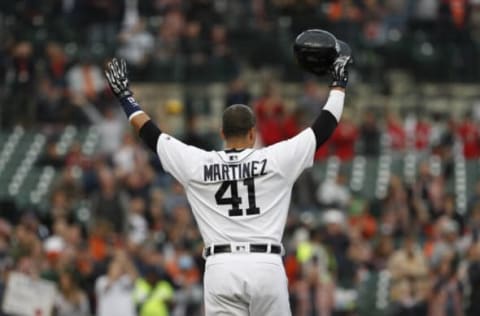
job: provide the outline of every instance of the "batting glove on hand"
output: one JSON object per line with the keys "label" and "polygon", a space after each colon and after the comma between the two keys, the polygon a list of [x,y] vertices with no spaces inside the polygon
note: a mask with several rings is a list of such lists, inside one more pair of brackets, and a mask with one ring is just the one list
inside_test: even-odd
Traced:
{"label": "batting glove on hand", "polygon": [[118,99],[130,96],[133,94],[128,88],[129,82],[127,77],[128,71],[127,73],[126,61],[123,59],[119,60],[114,57],[107,65],[105,71],[105,75],[107,79],[109,86]]}
{"label": "batting glove on hand", "polygon": [[330,71],[332,76],[332,82],[330,86],[333,88],[337,87],[345,89],[347,85],[348,81],[348,70],[347,68],[351,60],[351,56],[339,56],[334,62]]}

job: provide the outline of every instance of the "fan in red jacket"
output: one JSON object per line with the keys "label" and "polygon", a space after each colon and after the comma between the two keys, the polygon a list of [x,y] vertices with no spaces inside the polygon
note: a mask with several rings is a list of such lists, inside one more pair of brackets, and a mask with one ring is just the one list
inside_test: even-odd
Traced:
{"label": "fan in red jacket", "polygon": [[429,122],[424,118],[419,118],[419,119],[416,124],[415,129],[415,146],[417,150],[424,150],[428,148],[430,141],[430,137],[431,127]]}
{"label": "fan in red jacket", "polygon": [[391,143],[390,144],[392,149],[396,151],[402,151],[405,147],[406,137],[406,133],[403,125],[399,118],[393,113],[389,113],[387,117],[386,126],[388,135],[390,138]]}
{"label": "fan in red jacket", "polygon": [[478,129],[475,124],[471,117],[471,115],[467,114],[462,122],[461,121],[457,128],[457,133],[463,143],[463,149],[464,155],[466,159],[474,159],[480,157],[480,137]]}
{"label": "fan in red jacket", "polygon": [[268,85],[265,90],[264,96],[257,100],[254,106],[254,108],[257,118],[258,131],[260,134],[263,145],[267,146],[286,139],[286,137],[283,129],[284,119],[284,105],[275,88],[271,85]]}
{"label": "fan in red jacket", "polygon": [[344,114],[344,118],[340,122],[332,136],[331,143],[334,148],[334,152],[337,157],[343,161],[347,161],[353,159],[355,152],[355,145],[359,135],[358,129],[351,119]]}

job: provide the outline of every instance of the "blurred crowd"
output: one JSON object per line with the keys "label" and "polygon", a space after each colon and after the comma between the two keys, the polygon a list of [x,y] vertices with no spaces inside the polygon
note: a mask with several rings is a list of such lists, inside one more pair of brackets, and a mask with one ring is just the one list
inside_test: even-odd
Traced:
{"label": "blurred crowd", "polygon": [[280,0],[190,0],[126,0],[122,1],[106,0],[99,1],[83,0],[21,0],[17,1],[3,1],[0,5],[0,74],[0,96],[6,105],[2,109],[3,125],[10,124],[13,118],[21,117],[28,121],[43,120],[61,120],[68,116],[75,117],[75,105],[79,102],[79,95],[96,104],[102,104],[108,101],[110,93],[106,92],[101,69],[106,59],[116,55],[128,60],[132,79],[147,81],[205,82],[232,80],[247,67],[258,68],[272,66],[279,71],[282,80],[302,80],[302,73],[294,63],[291,51],[292,39],[300,32],[308,28],[326,28],[354,47],[356,67],[363,80],[381,82],[387,68],[400,68],[413,71],[415,79],[469,81],[478,79],[477,53],[480,40],[480,4],[474,0],[331,0],[327,1],[311,0],[298,1]]}
{"label": "blurred crowd", "polygon": [[[480,155],[480,131],[479,127],[480,117],[480,109],[474,102],[468,111],[457,117],[453,116],[447,112],[431,110],[421,106],[414,108],[398,111],[382,106],[374,105],[359,109],[346,108],[345,112],[333,135],[327,142],[316,154],[316,159],[324,160],[329,156],[334,155],[342,161],[350,161],[357,155],[362,155],[366,157],[377,157],[387,151],[393,155],[400,155],[413,151],[420,156],[429,154],[438,155],[445,163],[452,162],[456,153],[460,152],[463,157],[468,160],[478,159]],[[287,101],[283,99],[278,85],[269,83],[265,85],[261,96],[253,100],[250,94],[241,80],[235,80],[226,96],[226,104],[242,103],[251,104],[257,116],[258,130],[262,145],[270,145],[282,140],[292,137],[311,124],[313,119],[320,113],[321,105],[326,102],[328,95],[328,89],[314,80],[306,80],[303,84],[301,92],[294,101],[294,108],[287,106]]]}
{"label": "blurred crowd", "polygon": [[[53,186],[47,205],[43,209],[30,208],[15,210],[15,204],[0,212],[0,293],[5,290],[8,273],[14,271],[56,282],[59,291],[55,301],[55,316],[126,316],[201,315],[202,303],[203,246],[181,186],[163,171],[159,161],[126,129],[127,124],[103,78],[102,67],[106,58],[115,55],[128,59],[133,81],[222,81],[229,84],[224,106],[236,103],[250,104],[256,113],[261,143],[266,146],[291,137],[309,125],[327,98],[327,91],[314,80],[304,80],[294,107],[288,105],[277,85],[266,83],[260,96],[254,96],[237,76],[246,67],[274,66],[289,75],[282,79],[302,78],[291,72],[290,44],[294,35],[308,27],[325,27],[357,48],[357,72],[370,79],[382,73],[382,67],[416,67],[421,74],[452,81],[457,74],[469,81],[479,74],[476,58],[480,2],[472,0],[319,1],[245,0],[124,0],[21,0],[0,2],[0,75],[0,127],[9,127],[18,123],[41,128],[50,138],[39,164],[55,168],[60,175]],[[394,157],[414,152],[420,162],[413,180],[391,175],[385,197],[367,198],[351,188],[341,167],[335,178],[318,181],[307,171],[296,185],[284,239],[287,254],[284,259],[288,277],[293,314],[301,316],[357,315],[480,316],[480,186],[469,196],[465,212],[457,209],[456,197],[445,184],[455,177],[454,164],[458,156],[471,162],[480,158],[479,109],[475,108],[460,118],[418,110],[401,114],[374,106],[357,115],[348,108],[330,141],[315,154],[319,164],[336,155],[341,165],[351,163],[356,156],[374,158],[386,153]],[[65,124],[97,127],[100,143],[94,156],[86,155],[75,142],[64,156],[56,152],[56,135]],[[190,144],[212,150],[212,140],[189,127],[181,139]],[[428,162],[431,155],[439,158],[443,167],[438,171]],[[193,117],[187,113],[186,126],[192,127]],[[447,62],[452,67],[436,67]]]}

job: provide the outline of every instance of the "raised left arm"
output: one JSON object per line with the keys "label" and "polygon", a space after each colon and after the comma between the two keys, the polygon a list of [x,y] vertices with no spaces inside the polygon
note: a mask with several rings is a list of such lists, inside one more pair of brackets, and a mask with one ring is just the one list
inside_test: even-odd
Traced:
{"label": "raised left arm", "polygon": [[347,67],[352,57],[346,56],[339,56],[333,64],[331,71],[332,79],[330,95],[326,103],[318,117],[315,120],[311,127],[315,135],[316,141],[316,147],[317,149],[326,142],[333,133],[339,121],[343,111],[346,86],[348,82],[348,74]]}

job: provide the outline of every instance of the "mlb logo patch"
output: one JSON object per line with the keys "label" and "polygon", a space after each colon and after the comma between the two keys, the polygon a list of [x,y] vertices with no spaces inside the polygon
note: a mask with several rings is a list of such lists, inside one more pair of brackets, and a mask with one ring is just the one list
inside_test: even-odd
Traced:
{"label": "mlb logo patch", "polygon": [[230,155],[229,158],[230,161],[233,161],[238,159],[238,156],[236,155]]}

